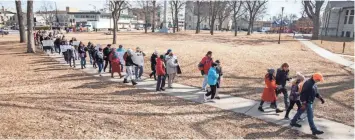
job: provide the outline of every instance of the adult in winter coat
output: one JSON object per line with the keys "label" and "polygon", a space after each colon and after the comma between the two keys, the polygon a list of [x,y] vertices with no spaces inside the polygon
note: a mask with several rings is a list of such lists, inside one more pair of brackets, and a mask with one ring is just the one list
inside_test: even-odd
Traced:
{"label": "adult in winter coat", "polygon": [[217,83],[219,75],[216,70],[216,68],[217,64],[215,63],[213,63],[211,68],[209,69],[208,74],[208,81],[207,79],[209,86],[210,84],[211,91],[207,92],[209,93],[204,94],[204,101],[207,101],[207,97],[211,95],[211,100],[213,100],[215,96],[217,88]]}
{"label": "adult in winter coat", "polygon": [[220,99],[220,97],[218,95],[219,90],[218,89],[220,88],[223,75],[222,67],[220,62],[221,61],[217,60],[214,62],[218,65],[216,67],[216,71],[219,76],[217,82],[217,89],[215,97],[216,99]]}
{"label": "adult in winter coat", "polygon": [[105,72],[108,65],[109,65],[109,71],[111,74],[111,63],[109,59],[109,56],[112,50],[111,48],[111,44],[108,44],[104,49],[103,51],[104,55],[104,59],[105,63],[103,71]]}
{"label": "adult in winter coat", "polygon": [[175,79],[177,72],[177,66],[179,65],[178,62],[177,57],[174,55],[173,54],[172,50],[167,57],[166,59],[165,57],[166,61],[166,68],[168,76],[168,86],[169,88],[173,88],[172,85],[174,79]]}
{"label": "adult in winter coat", "polygon": [[59,37],[58,36],[54,42],[55,48],[55,52],[59,53],[60,55],[61,51],[60,47],[61,43],[61,38]]}
{"label": "adult in winter coat", "polygon": [[157,81],[156,91],[165,91],[165,77],[166,73],[165,72],[164,59],[164,55],[160,55],[160,57],[156,59],[156,66],[155,64],[156,75],[158,76]]}
{"label": "adult in winter coat", "polygon": [[297,127],[301,127],[301,125],[296,123],[299,117],[300,119],[301,114],[306,111],[307,113],[308,122],[311,129],[313,135],[317,135],[325,133],[322,131],[318,130],[314,123],[313,117],[313,103],[315,99],[315,98],[319,98],[321,100],[322,104],[325,102],[321,95],[320,95],[318,91],[317,84],[315,83],[321,82],[323,81],[323,77],[322,74],[318,73],[316,73],[312,75],[312,77],[305,82],[304,82],[301,93],[300,94],[300,100],[302,104],[301,108],[299,109],[291,121],[290,125],[293,126]]}
{"label": "adult in winter coat", "polygon": [[114,72],[118,72],[118,73],[121,79],[123,76],[122,77],[121,73],[120,61],[118,53],[114,47],[112,50],[112,53],[110,53],[109,57],[111,64],[112,67],[111,74],[112,79],[113,77]]}
{"label": "adult in winter coat", "polygon": [[155,80],[156,80],[156,60],[158,57],[158,52],[155,50],[150,59],[151,64],[151,68],[152,72],[149,76],[150,76],[150,79],[153,75]]}
{"label": "adult in winter coat", "polygon": [[212,52],[210,51],[209,50],[205,56],[201,61],[198,66],[201,71],[202,76],[204,76],[204,79],[202,85],[202,90],[206,91],[206,90],[208,75],[209,70],[212,65],[213,61],[212,56]]}
{"label": "adult in winter coat", "polygon": [[138,65],[134,63],[132,59],[132,55],[134,52],[130,49],[128,49],[126,53],[125,61],[126,67],[126,72],[127,74],[125,75],[123,83],[129,83],[127,79],[130,78],[132,83],[132,85],[136,85],[137,83],[134,81],[133,76],[134,76],[132,72],[133,70],[133,66],[138,66]]}
{"label": "adult in winter coat", "polygon": [[276,109],[276,113],[278,113],[283,112],[283,111],[277,108],[276,99],[277,99],[276,95],[276,91],[275,91],[277,87],[276,85],[275,76],[275,70],[273,69],[268,69],[267,74],[265,76],[265,85],[266,85],[263,91],[262,95],[262,99],[260,105],[258,109],[259,111],[264,112],[263,108],[262,107],[265,101],[266,102],[270,102],[274,105]]}
{"label": "adult in winter coat", "polygon": [[144,58],[146,56],[144,52],[142,51],[141,51],[140,47],[137,47],[136,50],[136,56],[142,58],[140,59],[141,61],[139,63],[137,62],[135,62],[139,64],[138,65],[138,66],[135,67],[135,76],[136,80],[141,79],[141,77],[143,74]]}
{"label": "adult in winter coat", "polygon": [[[281,68],[277,69],[276,79],[276,83],[278,87],[278,90],[277,95],[281,92],[282,92],[284,96],[284,100],[285,108],[288,108],[289,106],[288,95],[286,87],[286,81],[290,81],[288,80],[292,79],[288,77],[289,73],[289,65],[287,63],[283,63],[285,64],[282,64]],[[273,107],[272,105],[271,107]]]}
{"label": "adult in winter coat", "polygon": [[103,50],[100,46],[99,51],[96,52],[95,59],[96,61],[94,62],[96,62],[99,69],[98,72],[101,77],[101,74],[103,69],[104,57]]}

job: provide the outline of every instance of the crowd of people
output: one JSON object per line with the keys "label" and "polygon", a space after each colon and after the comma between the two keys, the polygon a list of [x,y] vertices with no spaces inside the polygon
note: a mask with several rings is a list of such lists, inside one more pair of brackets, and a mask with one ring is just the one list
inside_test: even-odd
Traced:
{"label": "crowd of people", "polygon": [[[263,106],[264,102],[270,102],[270,108],[274,108],[276,113],[280,113],[284,111],[277,107],[277,97],[282,93],[284,98],[284,102],[286,111],[284,119],[289,119],[289,114],[296,103],[297,107],[298,107],[296,115],[291,119],[290,125],[296,127],[301,127],[301,125],[297,123],[301,118],[301,114],[306,111],[309,124],[313,135],[323,134],[324,132],[319,130],[315,125],[313,119],[313,103],[315,98],[319,98],[323,104],[325,102],[321,95],[319,94],[316,83],[323,81],[323,76],[319,73],[314,74],[308,79],[298,71],[295,78],[289,77],[289,65],[285,63],[275,71],[275,69],[268,69],[264,77],[265,85],[261,98],[260,106],[258,108],[259,111],[264,112]],[[139,46],[135,50],[128,48],[126,51],[123,46],[119,45],[117,49],[108,44],[104,48],[99,44],[95,45],[90,41],[86,46],[81,41],[78,46],[72,44],[77,40],[73,38],[69,41],[65,39],[65,35],[61,37],[57,37],[54,43],[56,52],[60,54],[62,53],[66,62],[71,66],[75,66],[75,60],[80,59],[80,64],[82,69],[86,69],[86,59],[88,54],[90,63],[95,69],[98,68],[98,73],[101,77],[102,73],[107,71],[111,73],[111,77],[114,78],[114,73],[118,73],[119,78],[124,78],[123,83],[129,83],[129,80],[134,86],[142,78],[144,67],[144,58],[146,55]],[[151,72],[148,77],[152,78],[153,77],[156,81],[156,92],[165,91],[166,78],[168,84],[167,88],[173,88],[174,79],[176,78],[177,74],[182,74],[178,58],[170,48],[164,53],[160,54],[155,49],[150,58]],[[199,63],[198,68],[203,78],[201,90],[206,92],[202,98],[204,102],[220,99],[218,95],[218,91],[221,86],[223,75],[222,66],[219,60],[213,61],[212,52],[209,50]],[[291,83],[290,90],[291,88],[290,94],[288,94],[287,88],[287,80]],[[61,45],[70,45],[69,49],[61,50]],[[125,75],[122,74],[125,68]]]}

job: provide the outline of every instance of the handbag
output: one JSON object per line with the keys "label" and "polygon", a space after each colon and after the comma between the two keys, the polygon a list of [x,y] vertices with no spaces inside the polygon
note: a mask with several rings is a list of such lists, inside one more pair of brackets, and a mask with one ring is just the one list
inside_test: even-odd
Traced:
{"label": "handbag", "polygon": [[182,72],[180,66],[178,64],[177,69],[177,74],[182,74]]}

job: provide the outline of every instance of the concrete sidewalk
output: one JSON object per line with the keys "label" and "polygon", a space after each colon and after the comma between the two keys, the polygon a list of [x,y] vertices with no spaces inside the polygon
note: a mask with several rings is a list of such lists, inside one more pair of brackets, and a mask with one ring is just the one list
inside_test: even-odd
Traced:
{"label": "concrete sidewalk", "polygon": [[298,41],[299,41],[307,47],[309,48],[316,53],[321,56],[329,60],[342,65],[348,67],[352,69],[355,69],[354,62],[349,60],[345,59],[339,55],[331,52],[318,46],[307,39],[302,39],[304,38],[300,35],[295,36]]}
{"label": "concrete sidewalk", "polygon": [[[228,95],[220,94],[221,99],[211,102],[203,103],[201,98],[205,92],[201,92],[199,88],[192,87],[180,84],[173,84],[174,89],[166,89],[166,91],[161,93],[196,102],[201,103],[222,109],[245,114],[252,117],[258,118],[265,121],[277,124],[282,126],[301,131],[301,132],[309,134],[311,133],[308,123],[307,119],[301,121],[302,127],[300,128],[290,127],[289,125],[290,120],[284,120],[284,113],[276,114],[274,109],[264,108],[265,112],[258,111],[259,102],[252,100]],[[346,125],[328,120],[321,118],[314,118],[315,123],[317,127],[326,133],[318,136],[319,138],[328,139],[354,139],[354,128]],[[137,88],[146,90],[155,91],[156,81],[149,79],[145,79],[138,82]],[[90,63],[87,63],[86,67],[83,71],[96,77],[100,77],[96,68],[95,70]],[[109,73],[104,73],[101,78],[111,81],[118,82],[123,82],[123,78],[121,79],[115,78],[111,78]],[[58,61],[64,65],[67,65],[62,56],[55,54],[48,55]],[[80,61],[76,61],[76,69],[80,69]],[[290,111],[290,117],[294,116],[295,111]],[[264,107],[268,107],[270,105],[265,103]]]}

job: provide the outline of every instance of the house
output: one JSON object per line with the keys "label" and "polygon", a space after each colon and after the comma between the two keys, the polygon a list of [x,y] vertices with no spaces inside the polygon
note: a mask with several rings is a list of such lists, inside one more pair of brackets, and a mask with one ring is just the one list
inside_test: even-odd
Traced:
{"label": "house", "polygon": [[4,9],[0,11],[0,27],[7,25],[15,25],[16,23],[16,13],[14,12],[12,12]]}
{"label": "house", "polygon": [[[166,8],[166,19],[167,27],[169,28],[173,28],[174,24],[174,19],[175,13],[172,7],[172,1],[168,1]],[[183,6],[179,9],[178,16],[178,26],[180,30],[185,29],[185,11],[186,7],[184,6]],[[158,20],[163,21],[164,21],[164,8],[159,8],[158,10],[159,16],[157,17],[161,18]],[[160,24],[161,27],[163,23],[162,22]],[[187,0],[186,4],[188,2]],[[160,15],[161,13],[161,17]]]}
{"label": "house", "polygon": [[353,37],[354,39],[354,2],[352,1],[329,1],[327,4],[323,13],[322,19],[322,23],[320,29],[320,34],[326,36],[347,37]]}

